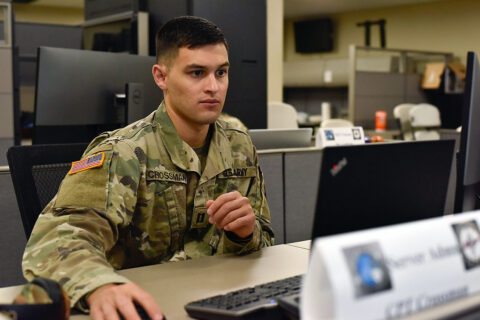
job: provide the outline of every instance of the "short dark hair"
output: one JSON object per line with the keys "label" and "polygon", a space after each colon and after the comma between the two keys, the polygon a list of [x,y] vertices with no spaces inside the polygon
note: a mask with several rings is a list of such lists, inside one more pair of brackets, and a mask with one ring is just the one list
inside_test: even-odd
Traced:
{"label": "short dark hair", "polygon": [[173,19],[165,23],[158,31],[156,35],[156,58],[158,63],[162,60],[168,64],[170,60],[176,57],[180,48],[185,47],[190,49],[206,45],[221,43],[223,43],[228,51],[228,45],[222,30],[217,26],[208,20],[203,18],[192,16],[182,16]]}

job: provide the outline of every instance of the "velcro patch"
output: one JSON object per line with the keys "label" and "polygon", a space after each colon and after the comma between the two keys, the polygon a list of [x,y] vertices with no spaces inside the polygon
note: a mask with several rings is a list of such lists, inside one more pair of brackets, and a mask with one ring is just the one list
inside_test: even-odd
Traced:
{"label": "velcro patch", "polygon": [[69,175],[72,174],[86,170],[97,167],[101,167],[103,164],[105,157],[105,152],[101,152],[94,155],[79,161],[73,162],[70,170],[68,173]]}
{"label": "velcro patch", "polygon": [[187,184],[187,179],[186,174],[182,172],[163,170],[147,170],[146,173],[146,180],[149,181],[155,180],[160,181],[167,181],[180,183]]}
{"label": "velcro patch", "polygon": [[246,167],[242,168],[230,168],[223,171],[219,176],[219,178],[230,178],[251,177],[255,177],[256,173],[256,167]]}

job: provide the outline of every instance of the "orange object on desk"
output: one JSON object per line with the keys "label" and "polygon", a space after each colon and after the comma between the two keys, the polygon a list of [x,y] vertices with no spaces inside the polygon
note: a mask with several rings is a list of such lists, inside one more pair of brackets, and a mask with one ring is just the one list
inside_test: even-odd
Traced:
{"label": "orange object on desk", "polygon": [[386,111],[380,110],[379,110],[375,112],[375,130],[378,131],[385,131],[386,129],[387,119],[387,115]]}
{"label": "orange object on desk", "polygon": [[373,136],[370,138],[372,143],[375,142],[384,142],[384,140],[382,136],[375,135],[377,136]]}

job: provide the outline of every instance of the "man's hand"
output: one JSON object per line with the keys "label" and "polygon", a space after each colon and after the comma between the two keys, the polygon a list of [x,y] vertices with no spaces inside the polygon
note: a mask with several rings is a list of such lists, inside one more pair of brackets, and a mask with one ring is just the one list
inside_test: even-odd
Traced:
{"label": "man's hand", "polygon": [[253,232],[256,218],[248,198],[243,196],[237,191],[233,191],[219,196],[216,200],[210,200],[206,202],[207,209],[207,213],[210,217],[208,222],[216,224],[217,228],[233,232],[241,238],[246,238]]}
{"label": "man's hand", "polygon": [[124,284],[117,285],[115,284],[109,284],[102,286],[97,289],[87,298],[87,302],[90,308],[90,314],[92,319],[97,320],[120,320],[119,314],[120,312],[125,320],[141,320],[134,306],[134,302],[141,306],[153,320],[159,320],[163,318],[160,308],[157,305],[152,297],[137,285],[131,282]]}

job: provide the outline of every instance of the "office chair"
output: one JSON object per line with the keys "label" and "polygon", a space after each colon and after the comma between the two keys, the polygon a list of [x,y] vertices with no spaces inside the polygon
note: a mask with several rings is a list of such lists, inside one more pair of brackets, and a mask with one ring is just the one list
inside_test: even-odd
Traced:
{"label": "office chair", "polygon": [[398,123],[401,133],[403,139],[406,140],[410,140],[408,141],[414,140],[413,136],[413,132],[410,121],[409,112],[411,108],[415,106],[415,104],[409,103],[405,103],[398,105],[394,108],[393,112],[394,116]]}
{"label": "office chair", "polygon": [[323,120],[321,123],[321,127],[324,128],[343,127],[352,127],[354,126],[352,122],[348,120],[344,119],[326,119],[328,120]]}
{"label": "office chair", "polygon": [[268,109],[267,118],[268,129],[291,129],[298,128],[297,116],[297,112],[295,108],[291,105],[283,102],[268,102]]}
{"label": "office chair", "polygon": [[76,144],[37,145],[31,146],[15,146],[8,149],[7,157],[17,201],[21,216],[23,227],[28,240],[38,216],[42,210],[55,195],[63,179],[69,170],[72,162],[80,159],[88,144],[84,143]]}
{"label": "office chair", "polygon": [[409,111],[410,124],[412,128],[414,140],[440,140],[440,135],[438,129],[440,128],[441,124],[440,114],[438,108],[433,105],[425,103],[414,105]]}

